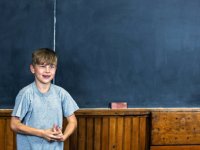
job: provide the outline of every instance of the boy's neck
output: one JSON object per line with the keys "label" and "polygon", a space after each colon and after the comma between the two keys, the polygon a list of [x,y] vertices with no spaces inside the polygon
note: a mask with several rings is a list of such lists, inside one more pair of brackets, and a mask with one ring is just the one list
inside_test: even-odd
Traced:
{"label": "boy's neck", "polygon": [[40,83],[36,81],[35,82],[38,89],[41,93],[45,93],[48,92],[51,85],[51,83],[45,84]]}

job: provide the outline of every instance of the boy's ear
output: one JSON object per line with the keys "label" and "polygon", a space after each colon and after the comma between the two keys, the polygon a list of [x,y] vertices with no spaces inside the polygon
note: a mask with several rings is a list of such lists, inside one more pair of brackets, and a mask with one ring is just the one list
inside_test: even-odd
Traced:
{"label": "boy's ear", "polygon": [[34,75],[35,71],[34,66],[31,64],[30,66],[30,70]]}

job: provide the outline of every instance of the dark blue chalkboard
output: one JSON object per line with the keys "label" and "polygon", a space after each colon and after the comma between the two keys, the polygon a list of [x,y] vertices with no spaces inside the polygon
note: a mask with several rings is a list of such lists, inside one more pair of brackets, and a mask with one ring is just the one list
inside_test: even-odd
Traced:
{"label": "dark blue chalkboard", "polygon": [[[29,65],[31,57],[31,51],[39,47],[48,47],[52,48],[56,45],[56,51],[59,56],[59,63],[55,83],[65,88],[74,98],[81,108],[85,108],[108,107],[109,102],[114,101],[127,101],[129,107],[200,107],[200,4],[200,0],[56,0],[23,0],[19,2],[3,0],[0,0],[0,12],[1,16],[0,33],[0,44],[1,48],[0,59],[0,108],[13,107],[15,94],[24,86],[30,83],[33,79],[29,71]],[[56,26],[54,30],[54,17],[56,7]]]}
{"label": "dark blue chalkboard", "polygon": [[32,82],[33,78],[29,70],[29,65],[31,61],[31,55],[32,51],[39,47],[53,47],[53,18],[54,2],[51,0],[19,0],[21,1],[0,0],[0,37],[0,100],[0,108],[12,108],[14,104],[15,97],[19,90],[26,85]]}
{"label": "dark blue chalkboard", "polygon": [[194,0],[119,0],[59,0],[57,6],[58,11],[57,16],[57,50],[60,55],[60,67],[58,71],[57,83],[70,90],[81,107],[107,107],[109,102],[114,101],[124,101],[128,102],[129,107],[195,107],[200,106],[200,8],[200,0]]}

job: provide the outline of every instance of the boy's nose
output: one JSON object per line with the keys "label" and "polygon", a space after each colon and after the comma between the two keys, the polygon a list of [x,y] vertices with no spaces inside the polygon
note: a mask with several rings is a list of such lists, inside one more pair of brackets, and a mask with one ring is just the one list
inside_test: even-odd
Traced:
{"label": "boy's nose", "polygon": [[50,70],[49,66],[46,66],[46,72],[49,72]]}

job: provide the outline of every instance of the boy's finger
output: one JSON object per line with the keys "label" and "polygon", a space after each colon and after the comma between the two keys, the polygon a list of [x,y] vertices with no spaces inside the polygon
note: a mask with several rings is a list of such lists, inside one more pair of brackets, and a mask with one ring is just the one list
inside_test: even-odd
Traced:
{"label": "boy's finger", "polygon": [[55,137],[51,137],[51,139],[55,140],[59,140],[63,138],[63,136],[53,136]]}

